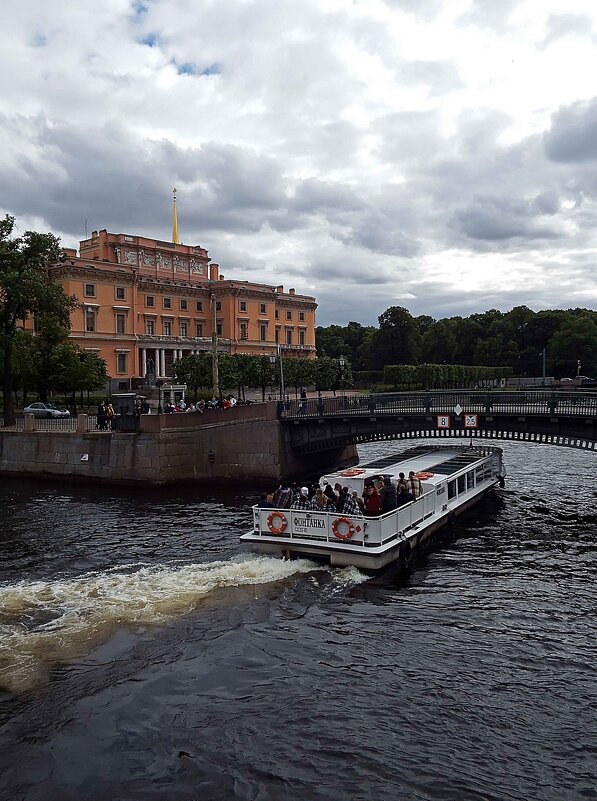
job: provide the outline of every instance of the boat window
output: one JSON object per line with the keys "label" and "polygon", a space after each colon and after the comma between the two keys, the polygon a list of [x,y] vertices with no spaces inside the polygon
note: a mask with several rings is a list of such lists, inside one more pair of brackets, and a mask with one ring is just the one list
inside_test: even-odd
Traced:
{"label": "boat window", "polygon": [[467,485],[467,489],[473,489],[475,484],[474,479],[474,470],[471,470],[467,472],[466,477]]}
{"label": "boat window", "polygon": [[450,499],[456,496],[456,480],[453,480],[448,483],[448,499]]}
{"label": "boat window", "polygon": [[458,493],[460,494],[464,493],[466,488],[465,484],[466,480],[466,476],[464,474],[459,476],[457,480],[458,484]]}

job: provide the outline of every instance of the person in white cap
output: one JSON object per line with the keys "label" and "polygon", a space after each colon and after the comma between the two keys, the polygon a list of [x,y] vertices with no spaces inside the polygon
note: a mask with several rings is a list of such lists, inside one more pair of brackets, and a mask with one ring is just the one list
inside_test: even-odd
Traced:
{"label": "person in white cap", "polygon": [[301,487],[299,495],[296,501],[292,504],[291,509],[309,509],[310,507],[309,492],[307,487]]}

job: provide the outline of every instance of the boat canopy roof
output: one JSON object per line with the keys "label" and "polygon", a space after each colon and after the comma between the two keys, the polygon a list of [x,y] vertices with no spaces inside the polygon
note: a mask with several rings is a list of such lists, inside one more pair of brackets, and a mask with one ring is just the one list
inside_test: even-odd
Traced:
{"label": "boat canopy roof", "polygon": [[425,445],[411,448],[401,453],[379,458],[357,466],[322,476],[319,484],[327,482],[333,485],[339,483],[352,489],[362,489],[365,480],[378,476],[389,476],[396,481],[402,471],[407,477],[410,470],[417,474],[427,474],[420,479],[425,483],[436,484],[470,467],[496,452],[501,457],[502,449],[490,446],[475,447],[454,445],[456,446]]}

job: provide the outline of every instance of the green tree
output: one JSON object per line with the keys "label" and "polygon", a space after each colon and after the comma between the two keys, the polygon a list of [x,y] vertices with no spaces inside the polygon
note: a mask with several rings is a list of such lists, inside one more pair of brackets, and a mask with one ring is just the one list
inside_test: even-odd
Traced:
{"label": "green tree", "polygon": [[574,377],[577,373],[579,361],[581,374],[592,376],[597,372],[597,324],[595,316],[587,313],[576,315],[567,320],[554,335],[551,340],[550,349],[551,362],[557,375]]}
{"label": "green tree", "polygon": [[419,354],[421,339],[416,322],[408,310],[403,307],[393,306],[386,310],[379,318],[379,330],[373,333],[366,348],[366,353],[368,369],[383,369],[386,364],[401,364],[417,363]]}
{"label": "green tree", "polygon": [[176,380],[185,384],[194,391],[194,401],[197,402],[198,389],[212,387],[213,374],[212,373],[212,357],[211,353],[205,352],[197,354],[192,354],[174,362],[173,371]]}
{"label": "green tree", "polygon": [[83,393],[100,389],[104,387],[108,381],[107,366],[105,361],[95,353],[81,350],[79,346],[68,342],[58,345],[53,354],[60,371],[55,380],[55,388],[72,395],[72,404],[76,414],[76,393],[80,393],[80,405],[83,405]]}
{"label": "green tree", "polygon": [[4,425],[13,425],[15,420],[15,412],[13,394],[14,367],[13,360],[15,340],[20,323],[28,318],[46,314],[62,322],[66,328],[70,328],[70,313],[77,302],[65,294],[61,285],[50,283],[47,266],[64,258],[58,240],[54,235],[27,231],[20,237],[13,237],[15,218],[7,215],[0,222],[0,346],[3,362],[3,381]]}

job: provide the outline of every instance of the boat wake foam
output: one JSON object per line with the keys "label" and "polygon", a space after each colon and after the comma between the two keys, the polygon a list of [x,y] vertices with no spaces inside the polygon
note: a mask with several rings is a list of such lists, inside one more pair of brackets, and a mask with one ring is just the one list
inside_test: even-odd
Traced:
{"label": "boat wake foam", "polygon": [[[76,578],[20,583],[0,587],[0,686],[12,692],[21,692],[32,688],[46,680],[49,666],[81,657],[106,639],[117,628],[140,625],[159,625],[192,611],[211,593],[220,588],[267,584],[284,580],[296,574],[327,569],[304,559],[286,561],[269,557],[241,557],[231,560],[206,563],[162,566],[122,565],[107,571],[88,573]],[[338,571],[338,582],[343,585],[360,581],[358,571]]]}

